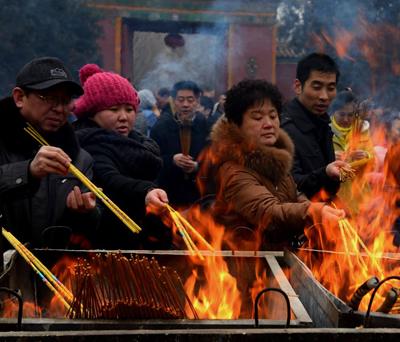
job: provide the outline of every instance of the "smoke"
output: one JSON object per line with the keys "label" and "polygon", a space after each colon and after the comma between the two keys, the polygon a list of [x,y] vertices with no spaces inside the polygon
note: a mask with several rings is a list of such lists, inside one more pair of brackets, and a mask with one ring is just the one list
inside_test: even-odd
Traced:
{"label": "smoke", "polygon": [[[162,87],[170,88],[179,80],[191,80],[197,82],[199,86],[217,90],[217,92],[225,92],[226,78],[227,71],[229,23],[224,15],[221,15],[219,20],[215,21],[215,17],[210,18],[210,22],[184,23],[186,22],[177,23],[173,32],[134,32],[134,83],[139,88],[148,88],[154,91]],[[247,0],[235,1],[218,0],[209,2],[207,8],[201,7],[204,13],[216,13],[242,11],[248,9]],[[178,33],[185,39],[185,45],[174,49],[165,45],[164,38],[169,33]],[[240,55],[241,43],[239,38],[235,41],[234,48],[230,47],[229,53]],[[252,12],[254,9],[255,4],[252,4]],[[142,60],[138,65],[137,60]],[[204,6],[203,2],[198,6]],[[154,47],[148,47],[150,43]]]}
{"label": "smoke", "polygon": [[295,47],[300,51],[304,48],[306,52],[319,51],[324,52],[336,58],[340,67],[341,75],[339,89],[350,87],[362,98],[373,98],[375,102],[385,107],[396,107],[399,95],[400,77],[400,31],[397,25],[398,18],[396,14],[400,8],[398,1],[377,2],[372,0],[354,0],[350,1],[338,0],[310,0],[306,1],[294,0],[283,0],[278,11],[280,26],[280,39],[287,45]]}
{"label": "smoke", "polygon": [[[138,85],[140,89],[148,88],[154,91],[162,87],[171,88],[173,84],[181,80],[193,80],[201,86],[214,87],[217,81],[218,70],[220,70],[224,45],[224,29],[215,29],[211,30],[200,27],[195,34],[181,34],[185,42],[184,46],[173,48],[165,45],[164,38],[167,33],[155,33],[153,32],[136,34],[134,44],[136,47],[134,54],[134,61],[138,64],[134,73],[135,77],[134,83]],[[140,47],[140,41],[145,43],[151,41],[153,45],[153,51],[147,51],[150,53],[142,53],[146,50]]]}

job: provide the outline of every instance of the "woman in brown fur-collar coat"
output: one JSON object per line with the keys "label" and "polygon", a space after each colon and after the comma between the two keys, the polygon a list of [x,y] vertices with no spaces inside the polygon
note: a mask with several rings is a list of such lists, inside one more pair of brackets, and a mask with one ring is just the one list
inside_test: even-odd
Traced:
{"label": "woman in brown fur-collar coat", "polygon": [[246,240],[236,236],[235,249],[281,249],[289,244],[296,235],[302,234],[307,222],[311,222],[311,215],[317,215],[322,220],[338,219],[344,216],[343,210],[337,210],[322,203],[311,203],[305,196],[298,194],[294,180],[290,174],[294,150],[293,143],[287,134],[279,128],[279,116],[281,109],[281,96],[278,89],[270,83],[260,80],[250,80],[241,82],[228,91],[225,107],[225,117],[216,123],[211,134],[211,152],[218,166],[216,178],[217,188],[217,198],[214,207],[214,214],[217,221],[224,224],[228,229],[228,234],[241,226],[249,227],[255,234]]}

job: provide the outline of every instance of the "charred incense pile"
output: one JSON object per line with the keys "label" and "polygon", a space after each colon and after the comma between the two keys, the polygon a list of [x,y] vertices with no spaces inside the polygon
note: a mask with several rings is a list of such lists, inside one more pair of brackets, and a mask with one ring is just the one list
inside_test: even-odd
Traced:
{"label": "charred incense pile", "polygon": [[[120,254],[108,254],[104,255],[97,255],[88,260],[84,259],[79,259],[75,267],[75,274],[73,282],[73,289],[74,297],[69,314],[70,318],[101,319],[131,319],[168,318],[172,319],[185,318],[198,318],[189,299],[186,295],[181,281],[176,272],[160,266],[156,260],[137,256],[129,258]],[[185,311],[185,306],[189,308],[189,312]]]}

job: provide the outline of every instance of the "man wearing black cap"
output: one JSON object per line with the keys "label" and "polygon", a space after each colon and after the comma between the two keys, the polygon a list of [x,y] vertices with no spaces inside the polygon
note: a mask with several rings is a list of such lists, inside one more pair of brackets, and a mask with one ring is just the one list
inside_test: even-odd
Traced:
{"label": "man wearing black cap", "polygon": [[[71,74],[59,59],[50,57],[33,59],[21,69],[16,78],[16,84],[11,96],[0,101],[0,211],[2,224],[24,242],[30,241],[34,246],[58,243],[60,245],[61,236],[58,230],[47,228],[51,226],[66,226],[62,233],[90,228],[89,224],[97,223],[98,216],[95,197],[92,193],[81,191],[80,182],[67,171],[71,162],[90,178],[92,174],[92,160],[89,154],[80,148],[74,132],[67,122],[67,118],[72,106],[72,98],[83,93],[81,86],[74,82]],[[23,130],[29,122],[52,146],[41,146]]]}

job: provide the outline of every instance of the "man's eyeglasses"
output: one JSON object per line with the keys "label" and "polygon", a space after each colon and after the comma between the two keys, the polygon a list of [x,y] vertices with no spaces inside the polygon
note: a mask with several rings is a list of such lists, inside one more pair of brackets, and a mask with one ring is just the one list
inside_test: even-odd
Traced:
{"label": "man's eyeglasses", "polygon": [[63,106],[67,106],[71,103],[72,99],[73,98],[67,97],[61,97],[50,95],[43,95],[36,93],[34,93],[38,98],[52,107],[56,107],[61,104]]}

